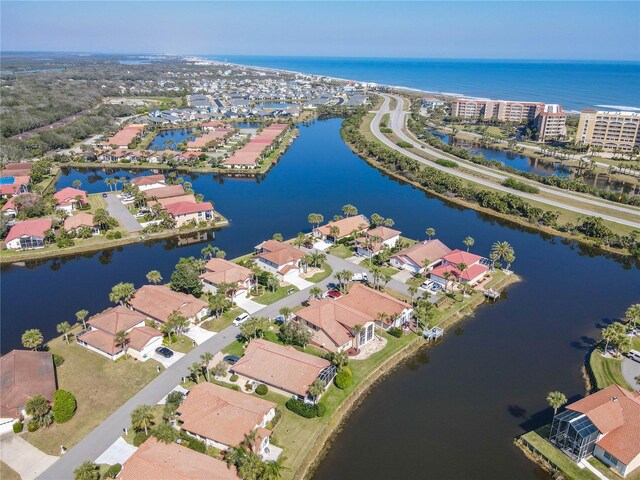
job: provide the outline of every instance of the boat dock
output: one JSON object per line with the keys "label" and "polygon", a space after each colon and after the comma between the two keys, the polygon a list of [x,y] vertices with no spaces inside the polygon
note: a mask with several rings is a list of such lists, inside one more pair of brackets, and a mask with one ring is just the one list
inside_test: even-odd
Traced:
{"label": "boat dock", "polygon": [[502,293],[498,291],[490,288],[484,291],[484,296],[489,299],[494,300],[498,299]]}
{"label": "boat dock", "polygon": [[431,341],[432,340],[436,340],[440,339],[443,335],[444,333],[444,329],[440,327],[434,327],[430,329],[424,329],[423,332],[423,337],[427,340]]}

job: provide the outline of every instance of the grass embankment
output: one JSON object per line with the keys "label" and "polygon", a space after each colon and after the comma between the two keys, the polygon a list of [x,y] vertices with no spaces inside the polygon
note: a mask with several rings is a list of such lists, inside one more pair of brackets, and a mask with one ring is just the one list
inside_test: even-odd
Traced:
{"label": "grass embankment", "polygon": [[0,461],[0,479],[5,480],[19,480],[21,479],[20,475],[5,463]]}
{"label": "grass embankment", "polygon": [[[623,361],[622,357],[618,358],[614,357],[605,357],[602,355],[603,351],[600,347],[593,349],[589,357],[588,365],[597,389],[602,389],[613,384],[617,384],[628,390],[635,390],[627,382],[622,374],[621,366]],[[640,337],[632,337],[632,349],[640,350]]]}
{"label": "grass embankment", "polygon": [[[112,361],[77,344],[72,336],[68,345],[61,337],[51,340],[48,344],[50,351],[63,356],[66,361],[56,369],[59,388],[72,392],[77,399],[78,407],[75,416],[65,424],[54,424],[47,428],[43,428],[35,432],[22,434],[24,439],[47,454],[60,455],[60,444],[70,449],[143,387],[158,375],[156,361],[139,362],[131,358]],[[82,329],[80,325],[72,330],[75,335]]]}

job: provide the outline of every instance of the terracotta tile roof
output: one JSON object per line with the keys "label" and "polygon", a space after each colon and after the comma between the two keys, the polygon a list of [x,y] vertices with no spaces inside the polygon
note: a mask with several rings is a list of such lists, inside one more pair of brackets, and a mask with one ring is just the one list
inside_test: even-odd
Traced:
{"label": "terracotta tile roof", "polygon": [[[196,197],[192,194],[185,194],[187,195],[175,196],[177,197],[162,198],[157,200],[157,203],[164,207],[168,205],[181,202],[185,202],[196,203]],[[149,201],[152,203],[154,201]]]}
{"label": "terracotta tile roof", "polygon": [[51,219],[45,218],[34,219],[18,222],[12,227],[4,241],[7,243],[23,236],[43,238],[45,237],[44,232],[52,227],[52,223]]}
{"label": "terracotta tile roof", "polygon": [[0,209],[0,210],[5,211],[12,209],[10,210],[16,210],[16,207],[14,203],[15,197],[10,197],[7,201]]}
{"label": "terracotta tile roof", "polygon": [[353,330],[356,325],[363,326],[370,322],[374,322],[376,319],[347,305],[337,301],[326,298],[318,301],[312,301],[309,306],[299,311],[296,315],[300,318],[316,326],[327,334],[334,342],[338,346],[344,345],[349,340],[353,338]]}
{"label": "terracotta tile roof", "polygon": [[397,253],[394,256],[404,263],[407,261],[402,258],[405,257],[418,266],[423,268],[425,259],[428,259],[431,264],[452,251],[447,246],[437,239],[433,239],[428,241],[416,244],[402,250]]}
{"label": "terracotta tile roof", "polygon": [[133,124],[125,127],[108,139],[105,143],[108,145],[116,145],[118,146],[125,145],[125,146],[130,144],[134,138],[144,130],[145,126],[140,124]]}
{"label": "terracotta tile roof", "polygon": [[332,365],[327,360],[301,352],[290,346],[282,346],[263,339],[254,339],[249,343],[242,358],[231,369],[239,374],[290,392],[303,396],[307,395],[309,387],[321,373],[323,369]]}
{"label": "terracotta tile roof", "polygon": [[454,265],[440,265],[431,270],[430,274],[433,275],[444,278],[445,272],[449,271],[453,275],[453,279],[461,279],[469,281],[474,279],[488,271],[488,267],[477,263],[470,266],[462,272]]}
{"label": "terracotta tile roof", "polygon": [[464,263],[469,266],[479,261],[482,257],[479,256],[472,253],[456,249],[447,254],[442,258],[447,262],[456,265],[460,263]]}
{"label": "terracotta tile roof", "polygon": [[113,335],[122,330],[128,330],[140,323],[145,322],[146,318],[145,316],[122,305],[108,309],[90,318],[87,323],[93,327]]}
{"label": "terracotta tile roof", "polygon": [[178,409],[179,419],[182,423],[181,428],[187,431],[218,442],[228,446],[238,446],[243,440],[245,435],[249,433],[263,423],[264,418],[271,410],[276,408],[276,404],[250,395],[212,384],[208,382],[196,385],[190,390],[183,403]]}
{"label": "terracotta tile roof", "polygon": [[274,124],[262,130],[263,131],[251,138],[247,144],[239,149],[230,157],[222,163],[226,165],[254,166],[262,154],[276,138],[279,135],[289,127],[287,124]]}
{"label": "terracotta tile roof", "polygon": [[129,347],[134,349],[140,351],[153,339],[157,337],[162,337],[163,335],[161,332],[153,328],[146,326],[141,326],[131,329],[128,333],[129,343]]}
{"label": "terracotta tile roof", "polygon": [[31,397],[40,394],[52,402],[56,388],[56,378],[52,356],[51,352],[46,352],[19,350],[13,350],[0,358],[0,389],[2,393],[0,397],[0,418],[17,418],[21,413],[20,411]]}
{"label": "terracotta tile roof", "polygon": [[75,202],[76,197],[80,196],[83,203],[87,203],[87,195],[86,191],[85,191],[70,187],[66,187],[53,195],[57,205],[69,205]]}
{"label": "terracotta tile roof", "polygon": [[567,409],[585,414],[593,423],[603,435],[596,443],[627,466],[640,456],[640,395],[628,391],[617,385],[612,385],[568,406]]}
{"label": "terracotta tile roof", "polygon": [[214,258],[209,260],[205,266],[206,272],[199,276],[200,278],[206,280],[213,285],[217,285],[221,283],[233,283],[237,282],[241,283],[252,277],[252,270],[224,259]]}
{"label": "terracotta tile roof", "polygon": [[76,337],[81,341],[97,349],[110,355],[114,355],[122,350],[121,346],[115,344],[115,336],[101,330],[90,330]]}
{"label": "terracotta tile roof", "polygon": [[165,206],[166,211],[173,216],[186,215],[200,212],[204,212],[213,211],[213,205],[209,202],[198,203],[192,202],[186,202],[182,202],[172,203]]}
{"label": "terracotta tile roof", "polygon": [[173,311],[178,311],[184,316],[188,318],[193,318],[201,311],[207,308],[207,303],[204,302],[191,295],[171,290],[169,287],[157,285],[145,285],[139,289],[129,303],[134,309],[160,322],[165,322],[169,316]]}
{"label": "terracotta tile roof", "polygon": [[165,176],[162,174],[156,174],[154,175],[147,175],[134,178],[130,180],[130,184],[131,183],[138,186],[151,185],[157,183],[165,183]]}
{"label": "terracotta tile roof", "polygon": [[187,148],[203,148],[208,144],[215,141],[219,140],[230,132],[223,130],[212,130],[214,131],[209,131],[191,141],[188,141],[186,144]]}
{"label": "terracotta tile roof", "polygon": [[297,262],[305,256],[305,253],[283,242],[279,242],[274,240],[268,240],[259,245],[264,251],[256,256],[269,261],[279,266],[292,262]]}
{"label": "terracotta tile roof", "polygon": [[370,237],[378,237],[385,241],[390,239],[401,234],[401,231],[396,230],[385,226],[379,226],[366,232],[366,235]]}
{"label": "terracotta tile roof", "polygon": [[0,177],[5,177],[9,176],[18,177],[29,177],[33,162],[19,162],[17,163],[11,163],[7,164],[4,168],[0,170]]}
{"label": "terracotta tile roof", "polygon": [[148,199],[153,197],[157,199],[180,196],[185,195],[184,189],[182,185],[168,185],[168,186],[149,189],[143,192]]}
{"label": "terracotta tile roof", "polygon": [[358,283],[354,283],[351,287],[347,295],[342,296],[335,301],[352,309],[356,310],[377,320],[377,314],[383,312],[389,314],[390,316],[400,314],[405,310],[413,308],[410,305],[394,298],[385,293],[373,289]]}
{"label": "terracotta tile roof", "polygon": [[340,238],[351,235],[353,231],[363,231],[370,227],[367,218],[363,215],[355,215],[357,216],[347,217],[337,221],[332,221],[318,228],[319,232],[326,236],[330,235],[331,227],[338,227],[339,231],[337,238]]}
{"label": "terracotta tile roof", "polygon": [[156,440],[154,437],[149,437],[124,464],[117,480],[203,480],[207,479],[218,480],[241,480],[233,467],[229,468],[226,463],[209,456],[179,445],[175,443],[165,444]]}
{"label": "terracotta tile roof", "polygon": [[65,219],[64,224],[64,229],[67,231],[74,230],[81,227],[93,227],[95,224],[93,215],[85,212],[81,212],[74,215],[70,216]]}

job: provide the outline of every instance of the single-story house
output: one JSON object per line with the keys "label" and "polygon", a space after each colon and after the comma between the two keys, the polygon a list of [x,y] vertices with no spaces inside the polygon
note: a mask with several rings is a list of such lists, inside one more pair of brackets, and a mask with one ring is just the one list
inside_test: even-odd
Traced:
{"label": "single-story house", "polygon": [[165,323],[172,312],[177,311],[191,322],[195,322],[204,319],[208,314],[208,304],[192,295],[174,291],[168,287],[163,285],[145,285],[137,290],[133,298],[129,301],[129,305],[136,311],[144,315],[150,319],[160,323]]}
{"label": "single-story house", "polygon": [[369,257],[376,255],[384,248],[393,248],[396,244],[400,237],[401,232],[397,230],[384,226],[379,226],[366,232],[363,237],[357,238],[355,243],[356,249],[356,254]]}
{"label": "single-story house", "polygon": [[296,320],[306,325],[312,336],[311,343],[331,352],[347,351],[351,349],[355,351],[373,339],[376,318],[342,303],[342,298],[335,300],[325,298],[320,300],[311,300],[309,305],[296,313]]}
{"label": "single-story house", "polygon": [[254,285],[253,273],[250,269],[224,259],[218,258],[213,258],[205,264],[205,273],[201,274],[200,278],[204,286],[204,290],[216,294],[218,285],[225,283],[233,283],[237,284],[237,289],[233,298],[244,298]]}
{"label": "single-story house", "polygon": [[28,185],[30,181],[30,177],[28,176],[10,176],[12,177],[3,176],[4,180],[0,184],[0,197],[4,198],[13,196],[28,192]]}
{"label": "single-story house", "polygon": [[150,188],[144,192],[146,198],[151,199],[160,199],[179,196],[185,195],[185,191],[183,185],[166,185],[168,186]]}
{"label": "single-story house", "polygon": [[159,441],[154,437],[149,437],[124,464],[117,480],[201,480],[205,479],[226,480],[241,480],[234,467],[229,467],[225,462],[175,443],[164,443]]}
{"label": "single-story house", "polygon": [[274,390],[285,395],[293,395],[304,401],[311,402],[315,400],[309,393],[309,387],[318,379],[323,380],[328,387],[336,374],[336,367],[327,360],[297,350],[291,346],[284,346],[262,339],[254,339],[249,344],[240,360],[231,367],[231,372],[259,383],[264,383]]}
{"label": "single-story house", "polygon": [[[333,242],[352,235],[358,233],[366,231],[370,225],[368,219],[363,215],[357,215],[348,217],[335,221],[328,222],[328,223],[315,229],[313,233],[317,237],[329,242]],[[337,228],[336,233],[333,233],[333,228]]]}
{"label": "single-story house", "polygon": [[202,221],[211,221],[214,217],[214,210],[213,205],[209,202],[196,203],[183,201],[183,202],[170,203],[163,208],[173,217],[176,222],[176,226],[179,227],[192,220],[198,223]]}
{"label": "single-story house", "polygon": [[10,197],[7,201],[0,209],[7,217],[10,217],[15,218],[18,212],[18,210],[14,202],[15,197]]}
{"label": "single-story house", "polygon": [[[375,320],[376,324],[385,329],[392,327],[400,327],[410,322],[413,311],[412,306],[387,294],[358,283],[354,283],[351,287],[348,294],[338,299],[341,304],[367,315]],[[381,313],[388,315],[382,320],[377,317]]]}
{"label": "single-story house", "polygon": [[[470,285],[474,285],[480,281],[489,271],[489,262],[484,258],[474,254],[460,250],[454,250],[442,257],[441,263],[429,272],[429,278],[446,288],[447,288],[455,282],[466,283]],[[466,267],[463,271],[459,268],[463,263]],[[449,272],[449,275],[445,272]]]}
{"label": "single-story house", "polygon": [[28,400],[37,395],[41,395],[52,402],[57,388],[55,372],[52,353],[41,351],[13,350],[0,358],[0,383],[3,393],[0,397],[0,431],[20,417],[26,415],[25,407]]}
{"label": "single-story house", "polygon": [[108,146],[114,145],[118,148],[128,148],[129,144],[135,139],[139,137],[144,131],[146,125],[140,124],[131,124],[123,128],[118,132],[107,140],[106,140],[105,144]]}
{"label": "single-story house", "polygon": [[70,187],[67,187],[53,194],[53,196],[56,202],[56,208],[60,210],[64,210],[67,214],[71,215],[74,209],[78,208],[79,206],[88,202],[87,193],[85,191]]}
{"label": "single-story house", "polygon": [[416,244],[402,250],[397,253],[390,258],[390,262],[393,267],[410,271],[415,274],[423,273],[439,263],[442,257],[451,252],[451,249],[449,248],[439,240],[433,239]]}
{"label": "single-story house", "polygon": [[177,411],[178,417],[178,424],[182,430],[211,446],[221,450],[226,450],[230,447],[240,445],[243,441],[245,436],[255,430],[257,434],[255,445],[255,452],[262,457],[266,456],[269,452],[271,430],[266,428],[267,424],[275,417],[276,404],[272,402],[207,382],[193,386]]}
{"label": "single-story house", "polygon": [[614,384],[567,406],[565,410],[556,414],[553,419],[549,440],[557,447],[575,461],[579,462],[592,455],[600,460],[624,477],[640,468],[640,391],[630,392],[619,386]]}
{"label": "single-story house", "polygon": [[67,217],[64,222],[64,230],[68,232],[73,231],[77,233],[81,228],[90,228],[92,235],[96,235],[100,234],[100,230],[96,225],[93,215],[85,212],[81,212],[77,214]]}
{"label": "single-story house", "polygon": [[305,253],[286,243],[273,240],[268,240],[255,247],[258,252],[256,257],[257,263],[261,268],[269,272],[280,276],[282,280],[287,281],[287,277],[300,275],[300,261],[305,255]]}
{"label": "single-story house", "polygon": [[145,361],[152,355],[156,348],[162,346],[162,340],[163,334],[159,331],[145,325],[146,316],[124,306],[120,305],[93,316],[87,322],[89,328],[76,336],[77,343],[108,358],[116,360],[125,354],[123,345],[116,344],[115,335],[122,330],[128,333],[127,354],[131,354],[135,358],[141,361]]}
{"label": "single-story house", "polygon": [[154,188],[161,188],[166,186],[165,181],[165,176],[162,174],[156,174],[152,175],[148,175],[132,178],[130,181],[130,183],[137,186],[140,191],[145,191]]}
{"label": "single-story house", "polygon": [[44,241],[46,236],[45,231],[52,229],[52,220],[47,218],[33,219],[17,222],[10,230],[5,240],[6,248],[12,250],[24,250],[44,248]]}
{"label": "single-story house", "polygon": [[16,162],[6,164],[0,171],[0,177],[29,177],[32,168],[34,164],[33,162]]}

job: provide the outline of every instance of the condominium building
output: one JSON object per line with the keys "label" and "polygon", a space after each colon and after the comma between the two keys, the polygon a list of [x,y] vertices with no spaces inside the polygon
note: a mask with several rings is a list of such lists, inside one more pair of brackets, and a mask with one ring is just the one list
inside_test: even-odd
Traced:
{"label": "condominium building", "polygon": [[588,109],[581,113],[576,135],[576,142],[588,145],[600,147],[608,151],[631,151],[636,147],[640,146],[640,113],[624,111],[599,111]]}
{"label": "condominium building", "polygon": [[535,119],[535,125],[537,132],[537,138],[539,142],[544,142],[548,140],[563,140],[566,136],[566,115],[563,111],[562,106],[555,104],[547,104]]}
{"label": "condominium building", "polygon": [[457,99],[452,102],[451,117],[462,117],[467,119],[509,121],[517,123],[534,120],[544,109],[544,103],[481,99]]}

